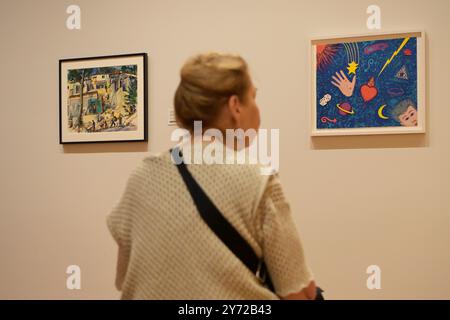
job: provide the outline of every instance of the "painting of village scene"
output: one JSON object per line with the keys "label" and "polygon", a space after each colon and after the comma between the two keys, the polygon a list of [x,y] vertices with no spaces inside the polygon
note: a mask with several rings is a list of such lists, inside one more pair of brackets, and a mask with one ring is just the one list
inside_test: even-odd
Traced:
{"label": "painting of village scene", "polygon": [[116,142],[147,141],[147,53],[132,53],[127,54],[108,56],[73,58],[59,60],[59,117],[59,130],[60,144],[71,143]]}
{"label": "painting of village scene", "polygon": [[83,69],[73,69],[67,71],[67,129],[71,132],[85,132],[87,133],[137,130],[137,115],[136,111],[137,95],[137,65],[125,65],[121,66],[117,66]]}

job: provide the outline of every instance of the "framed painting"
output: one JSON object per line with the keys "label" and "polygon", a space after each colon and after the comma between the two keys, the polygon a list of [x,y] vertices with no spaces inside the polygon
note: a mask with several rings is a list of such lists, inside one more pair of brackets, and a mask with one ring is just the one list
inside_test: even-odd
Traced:
{"label": "framed painting", "polygon": [[60,144],[79,143],[114,142],[147,141],[147,53],[142,53],[132,54],[71,59],[63,59],[59,61],[59,87],[60,91],[59,112],[59,130]]}
{"label": "framed painting", "polygon": [[381,34],[373,35],[315,39],[311,40],[312,90],[311,123],[311,136],[317,136],[425,133],[425,32],[405,33]]}

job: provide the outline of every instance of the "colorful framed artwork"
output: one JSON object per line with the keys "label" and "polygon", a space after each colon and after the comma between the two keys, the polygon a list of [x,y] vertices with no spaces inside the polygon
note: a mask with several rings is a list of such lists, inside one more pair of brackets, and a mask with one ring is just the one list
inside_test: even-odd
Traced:
{"label": "colorful framed artwork", "polygon": [[312,89],[311,136],[391,134],[425,133],[425,32],[402,33],[315,39],[311,40]]}
{"label": "colorful framed artwork", "polygon": [[79,143],[114,142],[147,141],[147,53],[142,53],[132,54],[71,59],[63,59],[59,61],[59,87],[60,91],[59,112],[59,130],[60,144]]}

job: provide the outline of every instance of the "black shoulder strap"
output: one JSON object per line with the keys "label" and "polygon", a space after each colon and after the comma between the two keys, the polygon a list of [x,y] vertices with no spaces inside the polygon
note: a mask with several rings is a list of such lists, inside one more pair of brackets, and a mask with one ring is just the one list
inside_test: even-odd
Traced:
{"label": "black shoulder strap", "polygon": [[[178,170],[182,177],[201,216],[206,223],[228,248],[270,289],[273,290],[273,286],[265,264],[255,253],[252,248],[247,242],[234,228],[227,220],[209,198],[193,177],[182,160],[182,152],[178,148],[173,150],[178,153],[181,162],[176,165]],[[173,154],[172,149],[169,151]]]}

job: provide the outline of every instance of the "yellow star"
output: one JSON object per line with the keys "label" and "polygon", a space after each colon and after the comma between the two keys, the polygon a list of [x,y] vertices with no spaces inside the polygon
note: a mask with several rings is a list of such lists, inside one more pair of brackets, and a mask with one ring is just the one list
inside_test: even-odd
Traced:
{"label": "yellow star", "polygon": [[354,61],[353,60],[350,64],[349,62],[347,69],[348,69],[348,73],[349,75],[353,73],[353,74],[357,74],[355,73],[357,68],[358,68],[358,64]]}

